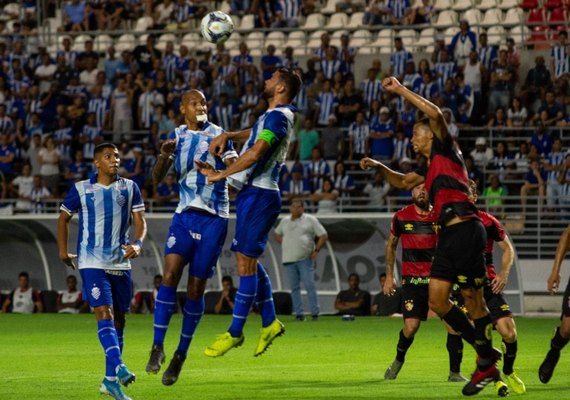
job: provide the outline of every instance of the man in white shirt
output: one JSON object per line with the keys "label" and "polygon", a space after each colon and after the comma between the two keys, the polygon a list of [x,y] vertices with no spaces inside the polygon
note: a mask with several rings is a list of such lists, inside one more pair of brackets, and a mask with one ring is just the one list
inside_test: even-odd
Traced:
{"label": "man in white shirt", "polygon": [[[313,321],[318,320],[319,314],[318,298],[314,278],[315,261],[319,252],[329,239],[325,229],[315,216],[304,214],[302,198],[292,198],[290,208],[290,215],[282,219],[275,230],[275,235],[278,242],[282,244],[282,262],[286,270],[291,288],[293,308],[297,320],[301,321],[305,320],[300,288],[301,281],[307,293]],[[314,239],[318,237],[316,245]]]}
{"label": "man in white shirt", "polygon": [[486,145],[486,139],[483,137],[478,137],[475,142],[476,148],[472,150],[470,154],[473,159],[475,164],[480,168],[484,168],[494,157],[493,150]]}
{"label": "man in white shirt", "polygon": [[42,64],[38,66],[35,70],[35,79],[39,81],[39,85],[40,95],[48,91],[51,85],[53,77],[57,69],[57,66],[51,62],[50,56],[47,53],[42,56]]}

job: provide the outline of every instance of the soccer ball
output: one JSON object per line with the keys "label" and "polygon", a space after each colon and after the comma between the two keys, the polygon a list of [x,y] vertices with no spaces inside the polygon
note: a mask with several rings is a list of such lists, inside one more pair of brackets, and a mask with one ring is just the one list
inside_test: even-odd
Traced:
{"label": "soccer ball", "polygon": [[201,34],[207,41],[215,44],[224,42],[229,38],[234,30],[234,25],[230,16],[220,11],[213,11],[204,16],[201,21]]}

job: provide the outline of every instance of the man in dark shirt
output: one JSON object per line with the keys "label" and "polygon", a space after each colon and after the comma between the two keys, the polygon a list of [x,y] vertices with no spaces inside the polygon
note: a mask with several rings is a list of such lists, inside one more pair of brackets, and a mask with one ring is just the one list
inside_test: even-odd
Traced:
{"label": "man in dark shirt", "polygon": [[491,70],[491,80],[489,96],[489,113],[493,114],[496,108],[500,106],[506,109],[510,106],[510,101],[514,86],[514,73],[513,66],[508,63],[508,54],[506,50],[500,50],[498,61],[493,66]]}
{"label": "man in dark shirt", "polygon": [[344,86],[344,96],[340,99],[338,111],[339,121],[339,126],[345,128],[349,126],[356,118],[356,113],[360,110],[362,103],[362,99],[359,93],[356,92],[354,84],[354,80],[348,79]]}
{"label": "man in dark shirt", "polygon": [[232,314],[234,306],[234,300],[237,289],[233,285],[233,281],[231,276],[223,276],[222,279],[222,291],[218,301],[214,307],[214,312],[217,314]]}
{"label": "man in dark shirt", "polygon": [[346,314],[362,316],[369,314],[370,300],[370,293],[359,288],[360,278],[356,273],[351,273],[348,278],[349,289],[340,291],[336,298],[335,307],[339,312],[339,314]]}
{"label": "man in dark shirt", "polygon": [[371,314],[377,316],[390,316],[394,314],[402,313],[401,305],[402,297],[402,293],[400,288],[395,287],[393,292],[388,295],[384,293],[384,289],[386,280],[386,273],[382,273],[379,278],[380,288],[380,292],[374,297],[371,309]]}
{"label": "man in dark shirt", "polygon": [[140,70],[147,75],[153,70],[153,61],[156,59],[160,59],[161,55],[160,51],[155,48],[155,37],[152,35],[148,35],[146,45],[140,45],[135,47],[133,55],[134,55],[134,59],[138,65]]}

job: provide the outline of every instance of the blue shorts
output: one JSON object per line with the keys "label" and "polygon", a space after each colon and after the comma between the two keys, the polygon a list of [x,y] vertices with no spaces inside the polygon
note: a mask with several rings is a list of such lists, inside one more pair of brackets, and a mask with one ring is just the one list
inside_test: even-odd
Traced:
{"label": "blue shorts", "polygon": [[245,186],[238,194],[236,200],[236,230],[235,237],[232,243],[231,250],[235,252],[239,252],[250,257],[260,257],[263,253],[268,239],[268,235],[275,223],[281,211],[281,197],[278,191],[263,189],[250,186]]}
{"label": "blue shorts", "polygon": [[79,270],[82,279],[83,285],[82,289],[84,298],[87,299],[89,306],[95,308],[101,306],[105,306],[112,305],[115,310],[120,310],[125,313],[129,310],[132,294],[132,279],[131,270],[108,270],[93,268],[84,268]]}
{"label": "blue shorts", "polygon": [[189,211],[175,214],[170,227],[164,251],[165,256],[169,254],[176,254],[182,256],[187,264],[189,262],[189,275],[203,279],[208,279],[214,274],[217,262],[222,250],[223,245],[227,234],[228,223],[228,219],[213,215],[205,211],[189,210]]}

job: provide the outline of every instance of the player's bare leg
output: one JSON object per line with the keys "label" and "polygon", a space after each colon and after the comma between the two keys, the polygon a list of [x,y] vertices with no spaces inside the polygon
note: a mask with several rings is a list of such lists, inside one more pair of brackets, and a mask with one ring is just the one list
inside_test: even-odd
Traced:
{"label": "player's bare leg", "polygon": [[405,356],[407,351],[414,341],[414,337],[421,324],[420,320],[416,318],[406,318],[404,321],[404,326],[399,335],[399,340],[397,346],[397,354],[395,359],[385,372],[384,379],[389,380],[395,380],[405,361]]}
{"label": "player's bare leg", "polygon": [[559,359],[561,350],[563,349],[570,340],[570,317],[563,316],[560,326],[555,331],[550,344],[551,348],[547,354],[545,359],[539,368],[539,378],[541,382],[545,384],[549,382],[552,376]]}

